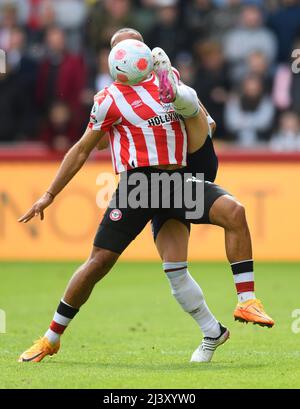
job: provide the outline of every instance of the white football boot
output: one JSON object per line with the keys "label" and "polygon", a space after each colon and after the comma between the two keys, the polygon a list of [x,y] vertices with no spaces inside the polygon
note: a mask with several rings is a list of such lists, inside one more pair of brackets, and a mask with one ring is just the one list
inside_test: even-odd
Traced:
{"label": "white football boot", "polygon": [[157,76],[159,82],[159,86],[160,98],[162,102],[167,104],[172,102],[176,99],[177,86],[178,80],[177,80],[170,61],[168,56],[163,49],[157,47],[152,50],[153,62],[153,69]]}
{"label": "white football boot", "polygon": [[200,345],[193,353],[190,362],[210,362],[216,349],[221,345],[225,343],[229,338],[230,337],[230,333],[228,329],[219,324],[221,332],[220,336],[216,338],[204,337],[201,344]]}

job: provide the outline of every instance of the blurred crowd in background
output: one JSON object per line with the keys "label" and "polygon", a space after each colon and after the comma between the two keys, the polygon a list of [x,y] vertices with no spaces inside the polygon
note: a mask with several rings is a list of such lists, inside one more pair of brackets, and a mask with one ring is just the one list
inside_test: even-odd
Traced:
{"label": "blurred crowd in background", "polygon": [[179,69],[183,81],[196,89],[200,98],[217,123],[216,140],[224,146],[269,149],[280,151],[300,151],[300,75],[292,72],[292,51],[300,48],[300,2],[296,0],[129,0],[0,0],[0,48],[6,52],[7,72],[0,74],[0,144],[9,144],[21,141],[38,141],[47,145],[50,149],[64,151],[79,138],[86,127],[94,94],[111,83],[107,62],[110,38],[115,31],[122,27],[133,27],[142,33],[147,44],[151,47],[160,46],[168,53],[174,66]]}

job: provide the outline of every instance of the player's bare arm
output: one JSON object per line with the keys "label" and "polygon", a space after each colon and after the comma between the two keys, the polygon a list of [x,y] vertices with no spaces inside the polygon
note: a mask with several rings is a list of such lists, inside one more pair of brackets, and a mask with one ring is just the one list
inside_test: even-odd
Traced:
{"label": "player's bare arm", "polygon": [[109,145],[109,135],[107,132],[100,140],[97,144],[96,148],[100,151],[103,150],[107,149]]}
{"label": "player's bare arm", "polygon": [[91,152],[96,146],[99,141],[104,134],[104,131],[95,131],[88,128],[79,141],[67,152],[53,181],[47,190],[23,216],[18,219],[19,222],[26,223],[36,216],[40,216],[41,221],[44,219],[44,210],[53,202],[56,195],[61,192],[64,188],[78,172],[82,167],[88,158]]}
{"label": "player's bare arm", "polygon": [[197,116],[191,118],[185,119],[185,126],[187,131],[188,139],[188,153],[193,153],[200,149],[204,144],[206,140],[207,136],[209,132],[209,128],[206,115],[202,107],[197,115]]}

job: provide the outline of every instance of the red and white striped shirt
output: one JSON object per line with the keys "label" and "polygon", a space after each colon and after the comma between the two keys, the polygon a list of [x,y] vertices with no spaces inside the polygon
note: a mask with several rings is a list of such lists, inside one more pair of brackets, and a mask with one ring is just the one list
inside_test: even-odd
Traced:
{"label": "red and white striped shirt", "polygon": [[158,165],[176,164],[186,166],[187,136],[183,119],[174,110],[171,104],[166,105],[160,101],[158,83],[156,77],[152,74],[150,78],[134,86],[125,85],[115,82],[95,96],[95,101],[90,118],[89,129],[109,132],[112,157],[115,172],[119,173],[133,168]]}

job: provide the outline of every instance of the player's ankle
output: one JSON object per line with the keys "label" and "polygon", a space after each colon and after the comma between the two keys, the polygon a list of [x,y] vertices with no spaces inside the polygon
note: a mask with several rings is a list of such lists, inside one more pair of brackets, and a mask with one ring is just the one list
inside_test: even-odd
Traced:
{"label": "player's ankle", "polygon": [[56,344],[60,342],[60,334],[55,333],[55,332],[50,329],[48,329],[45,334],[44,336],[52,346],[58,345]]}
{"label": "player's ankle", "polygon": [[238,301],[239,303],[243,303],[247,301],[256,299],[255,294],[254,292],[246,292],[242,293],[239,293],[238,296]]}

